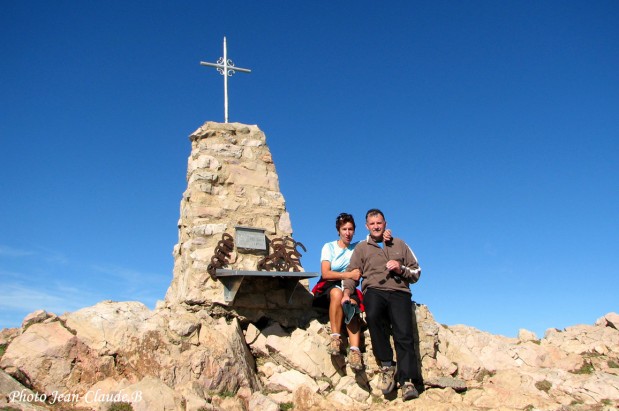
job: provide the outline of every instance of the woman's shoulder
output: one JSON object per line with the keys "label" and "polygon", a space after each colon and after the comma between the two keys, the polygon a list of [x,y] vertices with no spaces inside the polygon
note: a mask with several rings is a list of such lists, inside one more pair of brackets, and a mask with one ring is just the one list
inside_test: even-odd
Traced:
{"label": "woman's shoulder", "polygon": [[337,240],[335,241],[331,241],[324,244],[322,248],[323,253],[326,252],[332,253],[335,248],[335,247],[337,244]]}

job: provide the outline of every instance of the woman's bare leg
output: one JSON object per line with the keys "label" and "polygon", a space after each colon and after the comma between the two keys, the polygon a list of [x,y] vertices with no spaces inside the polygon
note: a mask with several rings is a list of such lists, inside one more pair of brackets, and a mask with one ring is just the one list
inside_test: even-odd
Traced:
{"label": "woman's bare leg", "polygon": [[334,287],[330,291],[329,317],[331,328],[331,332],[334,333],[340,334],[341,332],[343,321],[343,313],[341,301],[343,293],[339,288]]}

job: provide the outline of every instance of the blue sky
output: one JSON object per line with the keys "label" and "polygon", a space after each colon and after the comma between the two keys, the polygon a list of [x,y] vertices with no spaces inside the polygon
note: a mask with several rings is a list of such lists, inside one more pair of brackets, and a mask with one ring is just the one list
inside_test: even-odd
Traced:
{"label": "blue sky", "polygon": [[367,234],[362,221],[367,208],[383,208],[389,227],[412,246],[423,268],[421,281],[413,287],[415,301],[428,305],[436,320],[447,325],[463,324],[514,337],[522,327],[542,335],[547,328],[592,322],[606,313],[618,310],[619,268],[619,3],[612,1],[577,2],[573,1],[320,1],[303,2],[139,1],[4,1],[0,6],[0,196],[0,327],[18,326],[26,314],[40,307],[59,314],[107,300],[139,300],[151,307],[164,296],[172,277],[172,249],[178,238],[176,226],[190,148],[188,135],[206,121],[223,121],[223,79],[214,69],[200,66],[199,61],[215,62],[222,54],[223,35],[228,39],[228,57],[253,73],[235,75],[229,81],[230,121],[257,125],[266,133],[297,239],[308,248],[301,261],[306,271],[319,271],[321,244],[336,239],[334,219],[341,212],[353,212],[358,222],[357,241]]}

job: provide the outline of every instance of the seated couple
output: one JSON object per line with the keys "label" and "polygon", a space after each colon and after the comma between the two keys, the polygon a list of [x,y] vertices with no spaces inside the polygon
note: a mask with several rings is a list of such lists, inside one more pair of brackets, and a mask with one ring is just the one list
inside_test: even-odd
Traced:
{"label": "seated couple", "polygon": [[[364,369],[360,348],[361,322],[358,313],[364,312],[363,297],[359,289],[355,289],[356,293],[350,296],[350,303],[342,305],[343,289],[343,280],[350,279],[358,282],[362,276],[359,269],[346,271],[357,242],[352,243],[356,226],[352,214],[342,213],[336,218],[335,226],[339,236],[338,240],[329,242],[324,245],[321,252],[321,277],[312,290],[314,297],[314,306],[328,308],[331,332],[331,338],[328,347],[328,351],[332,356],[341,355],[345,350],[341,336],[342,328],[345,322],[350,346],[347,359],[350,366],[355,372]],[[391,239],[391,231],[386,229],[383,237],[386,242]]]}
{"label": "seated couple", "polygon": [[[356,313],[366,308],[366,320],[372,343],[372,350],[379,366],[377,388],[387,395],[399,385],[404,401],[417,398],[419,394],[414,384],[421,385],[421,377],[418,372],[413,329],[413,317],[414,313],[410,285],[418,281],[421,271],[416,257],[410,247],[400,239],[392,237],[382,211],[371,208],[366,214],[366,224],[369,234],[365,240],[357,243],[351,243],[355,230],[355,222],[350,214],[342,213],[335,219],[339,238],[324,245],[321,255],[321,278],[313,289],[314,305],[328,308],[331,330],[329,349],[330,355],[340,355],[344,349],[341,336],[342,324],[346,323],[350,346],[348,360],[350,367],[356,371],[364,369],[362,357],[359,347],[361,329],[360,318]],[[392,333],[397,359],[397,364],[389,341]],[[356,288],[362,278],[362,293]],[[385,330],[384,323],[391,331]]]}

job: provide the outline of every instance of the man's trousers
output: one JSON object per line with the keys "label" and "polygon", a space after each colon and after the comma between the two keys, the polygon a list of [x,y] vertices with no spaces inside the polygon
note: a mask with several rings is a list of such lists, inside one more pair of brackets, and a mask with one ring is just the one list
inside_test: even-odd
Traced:
{"label": "man's trousers", "polygon": [[380,362],[393,361],[393,351],[391,347],[389,332],[384,323],[390,324],[392,330],[397,358],[397,371],[396,379],[401,385],[407,381],[415,381],[418,376],[417,363],[414,345],[411,294],[401,291],[389,291],[367,288],[364,294],[364,298],[366,317],[374,354]]}

